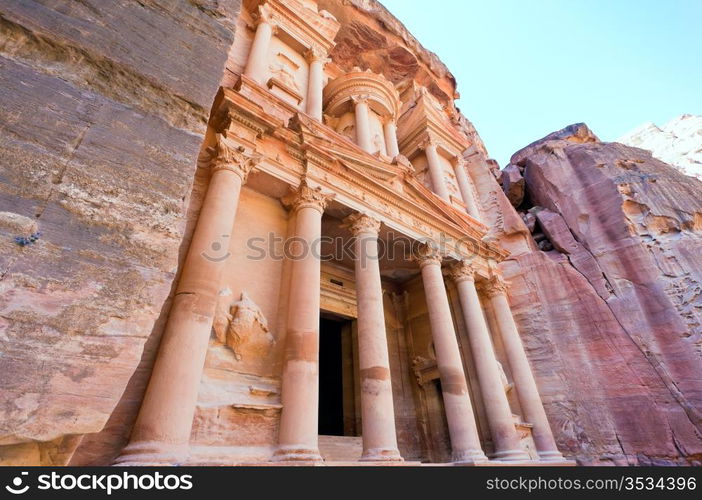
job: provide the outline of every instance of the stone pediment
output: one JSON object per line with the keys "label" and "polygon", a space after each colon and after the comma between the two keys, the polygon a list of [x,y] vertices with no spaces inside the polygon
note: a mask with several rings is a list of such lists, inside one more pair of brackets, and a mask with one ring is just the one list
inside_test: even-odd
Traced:
{"label": "stone pediment", "polygon": [[367,181],[371,181],[391,190],[394,194],[410,205],[423,208],[459,226],[473,236],[481,237],[487,233],[487,227],[466,213],[449,204],[424,186],[415,175],[411,164],[403,157],[398,157],[391,162],[390,159],[379,154],[371,154],[364,151],[344,136],[299,113],[289,122],[289,127],[302,135],[302,142],[306,147],[326,156],[333,162],[343,166],[349,173],[353,173]]}
{"label": "stone pediment", "polygon": [[[509,254],[493,244],[482,240],[489,230],[486,226],[455,206],[449,204],[424,186],[416,176],[410,163],[402,156],[392,159],[379,153],[370,154],[330,127],[296,110],[268,92],[266,109],[258,102],[259,94],[258,87],[251,85],[242,76],[240,92],[225,88],[217,100],[211,124],[217,129],[230,129],[231,137],[239,137],[246,147],[257,150],[264,158],[256,170],[289,185],[297,185],[302,174],[314,184],[335,193],[337,202],[350,208],[377,214],[389,226],[413,238],[428,238],[436,240],[445,235],[454,241],[462,240],[466,237],[477,245],[470,250],[487,259],[501,261]],[[272,190],[270,180],[263,189]],[[456,247],[450,253],[460,252]]]}

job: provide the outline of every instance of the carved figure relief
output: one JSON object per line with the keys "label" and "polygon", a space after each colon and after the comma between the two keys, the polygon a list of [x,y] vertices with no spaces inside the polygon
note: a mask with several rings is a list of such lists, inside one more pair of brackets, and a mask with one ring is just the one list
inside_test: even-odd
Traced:
{"label": "carved figure relief", "polygon": [[245,291],[242,292],[240,300],[230,303],[231,292],[227,289],[220,293],[220,300],[217,307],[213,324],[216,340],[220,343],[228,346],[233,352],[236,360],[240,361],[245,353],[258,353],[265,354],[274,343],[274,339],[268,328],[267,321],[261,310]]}
{"label": "carved figure relief", "polygon": [[355,142],[355,128],[354,124],[348,124],[340,130],[340,133],[351,140]]}
{"label": "carved figure relief", "polygon": [[379,134],[375,134],[373,137],[373,147],[375,151],[378,151],[385,154],[385,147],[384,140]]}
{"label": "carved figure relief", "polygon": [[269,67],[271,75],[288,87],[299,92],[300,89],[295,79],[294,73],[299,69],[299,65],[298,65],[283,53],[278,53],[276,59]]}

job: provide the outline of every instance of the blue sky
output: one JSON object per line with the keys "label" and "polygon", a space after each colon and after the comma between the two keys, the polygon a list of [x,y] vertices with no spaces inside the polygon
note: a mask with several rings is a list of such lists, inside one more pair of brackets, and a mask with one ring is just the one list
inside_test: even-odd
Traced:
{"label": "blue sky", "polygon": [[572,123],[585,122],[603,140],[613,140],[648,120],[660,125],[683,113],[702,114],[702,0],[591,0],[587,1],[541,0],[380,0],[426,48],[436,53],[456,77],[461,98],[456,102],[463,114],[474,123],[490,154],[504,167],[512,153],[534,140]]}

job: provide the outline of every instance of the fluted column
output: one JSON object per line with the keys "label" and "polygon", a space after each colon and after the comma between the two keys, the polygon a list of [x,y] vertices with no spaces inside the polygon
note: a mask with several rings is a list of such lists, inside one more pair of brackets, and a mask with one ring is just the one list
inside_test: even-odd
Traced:
{"label": "fluted column", "polygon": [[378,258],[378,234],[380,227],[380,222],[366,215],[357,213],[350,216],[344,221],[354,235],[356,292],[358,316],[358,341],[361,396],[363,453],[361,461],[402,461],[397,445],[390,369],[383,304],[383,295]]}
{"label": "fluted column", "polygon": [[427,141],[423,147],[427,158],[428,166],[434,192],[446,201],[450,201],[450,197],[445,177],[445,173],[438,153],[436,144],[431,141]]}
{"label": "fluted column", "polygon": [[269,15],[264,9],[260,9],[255,35],[250,50],[244,72],[245,75],[263,86],[266,73],[266,64],[268,61],[268,55],[270,44],[275,28]]}
{"label": "fluted column", "polygon": [[326,54],[320,47],[314,46],[307,52],[307,59],[309,63],[309,72],[307,93],[306,112],[313,118],[321,122],[323,109],[323,70]]}
{"label": "fluted column", "polygon": [[320,242],[322,216],[329,197],[321,192],[320,188],[312,189],[304,180],[298,191],[286,200],[296,214],[294,247],[290,253],[296,257],[292,263],[288,310],[287,333],[285,341],[285,358],[282,377],[281,400],[283,406],[280,421],[278,447],[274,455],[274,460],[285,461],[290,460],[321,461],[318,448],[319,364],[320,263],[320,258],[312,248]]}
{"label": "fluted column", "polygon": [[241,187],[248,174],[258,160],[244,153],[243,148],[230,147],[220,134],[215,151],[216,156],[212,164],[212,174],[182,271],[145,395],[128,444],[116,462],[122,464],[180,464],[188,457],[188,446],[200,382],[211,331],[222,273],[227,260],[220,257],[225,252],[232,233]]}
{"label": "fluted column", "polygon": [[474,270],[468,262],[461,262],[451,267],[451,276],[456,284],[469,340],[490,430],[495,449],[493,458],[499,460],[529,460],[529,455],[521,449],[520,442],[497,363],[488,328],[484,318],[474,280]]}
{"label": "fluted column", "polygon": [[419,260],[437,361],[452,448],[453,460],[457,462],[478,462],[488,460],[481,448],[479,437],[455,331],[441,269],[441,257],[428,252],[427,254],[419,256]]}
{"label": "fluted column", "polygon": [[498,276],[494,276],[484,287],[492,305],[507,359],[512,372],[513,379],[522,411],[524,420],[533,425],[532,433],[539,456],[542,460],[548,460],[559,461],[564,459],[558,449],[549,424],[523,345],[511,312],[507,297],[507,288],[505,282]]}
{"label": "fluted column", "polygon": [[397,138],[397,134],[396,125],[394,117],[387,117],[383,125],[384,134],[386,146],[387,155],[393,158],[399,155],[399,148]]}
{"label": "fluted column", "polygon": [[359,96],[352,98],[355,105],[355,123],[357,144],[364,150],[370,153],[374,153],[372,145],[369,116],[368,97],[366,96]]}
{"label": "fluted column", "polygon": [[469,178],[465,168],[465,161],[460,156],[455,159],[454,169],[457,181],[463,200],[466,205],[468,213],[474,218],[480,221],[481,217],[480,211],[476,200],[474,194],[472,183]]}

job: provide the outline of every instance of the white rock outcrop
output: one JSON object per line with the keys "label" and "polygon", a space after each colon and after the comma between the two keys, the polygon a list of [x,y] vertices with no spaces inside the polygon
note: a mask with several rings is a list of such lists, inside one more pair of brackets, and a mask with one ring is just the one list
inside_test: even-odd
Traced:
{"label": "white rock outcrop", "polygon": [[702,179],[702,116],[685,114],[671,120],[661,128],[651,122],[644,123],[635,129],[617,139],[616,142],[652,151],[653,156],[675,167],[685,174]]}

